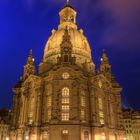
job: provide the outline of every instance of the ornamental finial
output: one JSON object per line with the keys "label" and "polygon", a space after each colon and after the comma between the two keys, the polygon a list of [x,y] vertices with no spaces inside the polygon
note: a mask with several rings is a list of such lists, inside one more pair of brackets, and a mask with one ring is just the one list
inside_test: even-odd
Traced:
{"label": "ornamental finial", "polygon": [[32,49],[30,49],[30,55],[32,55]]}
{"label": "ornamental finial", "polygon": [[66,2],[67,6],[69,4],[69,0],[67,0],[67,4]]}

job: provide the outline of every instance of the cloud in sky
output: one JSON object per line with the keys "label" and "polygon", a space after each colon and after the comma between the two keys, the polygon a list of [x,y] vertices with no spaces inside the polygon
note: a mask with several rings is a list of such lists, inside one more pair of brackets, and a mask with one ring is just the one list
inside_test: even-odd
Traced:
{"label": "cloud in sky", "polygon": [[[98,16],[102,15],[102,22],[104,23],[99,26],[102,30],[100,36],[101,41],[104,45],[109,46],[115,46],[119,45],[118,47],[125,50],[129,48],[130,50],[131,48],[135,51],[140,51],[139,47],[140,45],[140,38],[139,40],[140,32],[140,17],[139,19],[140,11],[140,0],[94,0],[88,0],[84,1],[78,0],[73,2],[76,4],[74,5],[80,5],[80,10],[83,16],[83,20],[89,21],[89,18],[92,23],[91,24],[96,21],[95,17]],[[104,18],[105,16],[105,20]]]}
{"label": "cloud in sky", "polygon": [[106,43],[122,43],[123,47],[130,47],[129,45],[135,45],[131,48],[135,47],[137,50],[140,43],[140,42],[138,38],[140,35],[140,26],[139,28],[140,22],[140,17],[139,19],[140,11],[140,1],[138,0],[107,0],[106,2],[102,0],[101,2],[105,9],[106,10],[107,10],[110,12],[113,19],[112,25],[108,27],[105,31],[103,35],[104,39],[104,41],[107,40]]}

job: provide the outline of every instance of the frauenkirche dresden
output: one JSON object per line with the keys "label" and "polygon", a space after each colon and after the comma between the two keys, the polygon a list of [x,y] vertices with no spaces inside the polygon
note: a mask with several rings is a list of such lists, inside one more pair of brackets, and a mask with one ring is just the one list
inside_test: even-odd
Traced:
{"label": "frauenkirche dresden", "polygon": [[102,53],[100,68],[97,69],[91,57],[91,49],[82,29],[79,30],[76,23],[76,17],[77,13],[75,9],[68,3],[63,7],[59,13],[60,19],[60,23],[57,30],[53,29],[44,49],[44,56],[41,62],[40,62],[38,70],[35,68],[33,55],[31,50],[24,68],[23,76],[13,89],[13,104],[10,128],[10,140],[125,140],[125,132],[122,126],[121,93],[122,88],[120,86],[116,81],[111,71],[111,67],[105,49]]}

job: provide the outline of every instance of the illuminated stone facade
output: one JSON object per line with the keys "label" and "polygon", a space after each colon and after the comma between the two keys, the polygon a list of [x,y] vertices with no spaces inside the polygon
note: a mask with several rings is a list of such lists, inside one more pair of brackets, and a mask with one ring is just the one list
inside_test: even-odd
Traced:
{"label": "illuminated stone facade", "polygon": [[126,131],[126,136],[127,140],[140,140],[140,111],[135,111],[132,109],[127,109],[123,111],[123,125]]}
{"label": "illuminated stone facade", "polygon": [[58,26],[58,30],[52,30],[52,34],[48,40],[44,52],[44,56],[42,61],[39,66],[39,71],[36,73],[33,56],[31,51],[28,57],[26,65],[24,67],[24,73],[18,84],[13,89],[14,94],[13,99],[13,105],[11,127],[10,140],[21,140],[25,139],[36,140],[106,140],[124,140],[124,132],[121,126],[122,111],[121,110],[121,97],[120,93],[122,89],[116,81],[111,72],[111,65],[110,65],[105,51],[103,51],[100,68],[99,70],[95,70],[95,65],[91,57],[91,50],[88,42],[82,31],[84,30],[78,30],[76,23],[76,12],[68,3],[60,12],[60,25]]}
{"label": "illuminated stone facade", "polygon": [[7,122],[4,122],[6,121],[1,118],[0,119],[0,140],[7,140],[5,139],[9,140],[6,138],[9,138],[9,122],[7,125]]}

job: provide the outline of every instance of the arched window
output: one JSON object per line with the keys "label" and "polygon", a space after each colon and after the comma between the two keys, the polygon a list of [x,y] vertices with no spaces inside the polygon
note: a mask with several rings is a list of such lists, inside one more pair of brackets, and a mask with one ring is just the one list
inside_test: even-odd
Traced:
{"label": "arched window", "polygon": [[62,89],[62,97],[69,97],[69,88],[65,87]]}
{"label": "arched window", "polygon": [[69,88],[65,87],[62,89],[62,101],[61,99],[62,109],[61,107],[62,111],[62,115],[61,113],[62,121],[68,121],[69,119],[69,109],[70,111],[69,102]]}

